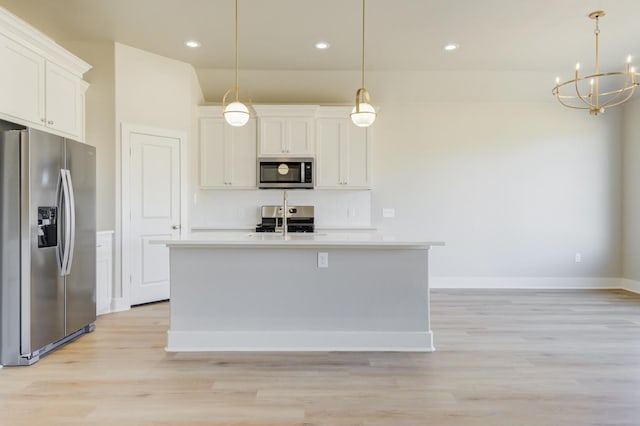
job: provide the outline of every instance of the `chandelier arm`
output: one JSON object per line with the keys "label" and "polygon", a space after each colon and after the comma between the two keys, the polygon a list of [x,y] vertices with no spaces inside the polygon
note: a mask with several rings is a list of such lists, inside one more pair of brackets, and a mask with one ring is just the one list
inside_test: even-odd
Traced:
{"label": "chandelier arm", "polygon": [[557,99],[560,104],[566,107],[574,109],[580,109],[584,110],[586,109],[590,109],[591,107],[573,105],[565,102],[563,99],[574,99],[578,98],[574,96],[568,97],[570,96],[556,96]]}
{"label": "chandelier arm", "polygon": [[[638,85],[639,84],[635,84],[635,85],[627,87],[618,91],[614,91],[602,93],[601,96],[605,96],[613,94],[620,94],[626,92],[628,92],[625,98],[617,102],[613,103],[607,102],[600,107],[607,107],[607,108],[619,105],[627,101],[633,94]],[[578,96],[570,95],[562,95],[557,92],[553,92],[554,95],[558,101],[560,103],[564,106],[575,109],[589,109],[595,106],[591,105],[589,107],[583,106],[577,106],[569,104],[563,100],[576,100],[580,98]]]}
{"label": "chandelier arm", "polygon": [[635,89],[633,85],[629,85],[629,77],[630,77],[629,73],[625,73],[625,81],[623,87],[619,89],[612,91],[606,92],[601,94],[601,96],[611,96],[611,98],[606,101],[602,106],[605,107],[614,106],[619,104],[627,100],[629,96],[626,97],[624,101],[620,102],[615,101],[626,93],[625,92],[631,89],[631,95]]}
{"label": "chandelier arm", "polygon": [[[616,106],[621,104],[625,102],[630,99],[633,95],[635,91],[636,86],[632,86],[634,87],[625,88],[623,92],[620,92],[618,95],[619,95],[625,92],[624,91],[628,91],[628,93],[623,99],[618,101],[614,103],[606,103],[602,105],[603,109],[604,107],[608,108]],[[618,97],[619,96],[616,96],[612,101]]]}
{"label": "chandelier arm", "polygon": [[[585,81],[593,78],[602,77],[613,76],[626,75],[628,74],[634,76],[640,76],[640,72],[628,73],[621,71],[611,72],[596,74],[592,74],[578,79],[578,81]],[[555,90],[557,86],[559,88],[571,84],[575,83],[576,79],[572,79],[558,84],[551,90]]]}
{"label": "chandelier arm", "polygon": [[[552,93],[557,90],[559,94],[559,89],[565,85],[573,83],[575,88],[576,95],[575,97],[567,95],[559,95],[559,97],[580,99],[582,102],[591,107],[598,108],[608,106],[608,107],[613,106],[610,101],[617,99],[621,94],[634,87],[634,84],[628,85],[630,75],[633,76],[638,73],[614,72],[607,73],[602,73],[589,75],[581,78],[568,81],[557,85],[552,91]],[[597,90],[597,85],[600,77],[615,76],[620,76],[625,74],[626,78],[623,88],[612,91],[601,93]],[[593,79],[596,81],[595,102],[591,102],[588,98],[581,94],[578,85],[579,81],[587,81]],[[599,103],[599,98],[603,96],[609,96],[611,95],[615,95],[614,99],[608,101],[601,105]],[[619,103],[615,103],[617,106]]]}
{"label": "chandelier arm", "polygon": [[579,81],[583,81],[583,79],[576,79],[572,81],[575,83],[575,89],[578,100],[579,99],[586,105],[590,107],[588,108],[593,108],[597,106],[592,103],[584,98],[579,89],[578,84]]}

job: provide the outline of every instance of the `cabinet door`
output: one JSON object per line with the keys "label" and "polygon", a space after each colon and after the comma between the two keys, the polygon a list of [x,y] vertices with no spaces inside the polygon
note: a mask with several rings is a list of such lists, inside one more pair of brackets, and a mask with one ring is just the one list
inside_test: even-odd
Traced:
{"label": "cabinet door", "polygon": [[280,156],[284,153],[286,153],[285,141],[287,136],[286,120],[282,118],[273,118],[269,117],[260,119],[260,156]]}
{"label": "cabinet door", "polygon": [[230,132],[225,144],[230,155],[228,166],[229,172],[230,185],[234,188],[256,188],[257,184],[256,179],[257,164],[256,155],[256,120],[251,118],[246,125],[241,127],[235,127],[227,126]]}
{"label": "cabinet door", "polygon": [[343,178],[347,187],[354,188],[369,188],[371,184],[370,152],[369,129],[361,128],[351,125],[347,127],[348,134],[347,141],[348,143],[345,150],[344,167]]}
{"label": "cabinet door", "polygon": [[79,79],[77,77],[53,63],[47,62],[46,67],[46,126],[71,135],[77,138],[81,138],[82,118],[83,113],[82,108],[82,91]]}
{"label": "cabinet door", "polygon": [[317,181],[316,188],[329,188],[342,187],[343,183],[341,168],[341,142],[344,134],[345,120],[335,119],[321,119],[317,120],[318,132],[317,147],[318,145],[316,164],[317,168],[316,173]]}
{"label": "cabinet door", "polygon": [[347,119],[329,118],[325,119],[318,119],[317,144],[317,188],[347,189],[367,189],[371,187],[370,140],[370,130],[356,127]]}
{"label": "cabinet door", "polygon": [[44,99],[45,89],[45,60],[39,55],[25,47],[7,38],[0,34],[0,113],[43,126],[45,118],[45,103]]}
{"label": "cabinet door", "polygon": [[285,150],[288,155],[302,155],[306,156],[313,155],[314,150],[313,137],[313,119],[301,118],[292,118],[288,120],[288,132],[285,146]]}
{"label": "cabinet door", "polygon": [[207,188],[224,187],[228,185],[224,170],[225,154],[224,146],[225,138],[225,123],[223,119],[209,118],[202,118],[200,121],[200,186]]}
{"label": "cabinet door", "polygon": [[201,118],[200,123],[200,155],[201,161],[200,184],[204,188],[229,189],[256,188],[256,119],[251,119],[245,126],[239,127],[228,126],[222,118]]}

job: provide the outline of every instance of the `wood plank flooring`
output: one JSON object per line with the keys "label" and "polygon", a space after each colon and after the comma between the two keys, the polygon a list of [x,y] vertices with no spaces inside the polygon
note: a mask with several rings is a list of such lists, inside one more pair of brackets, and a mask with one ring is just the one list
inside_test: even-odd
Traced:
{"label": "wood plank flooring", "polygon": [[0,370],[0,425],[448,425],[527,426],[640,425],[640,296],[622,291],[437,290],[432,292],[432,324],[437,352],[431,353],[218,353],[167,354],[163,351],[168,325],[168,302],[99,317],[96,331],[64,347],[30,367],[6,367]]}

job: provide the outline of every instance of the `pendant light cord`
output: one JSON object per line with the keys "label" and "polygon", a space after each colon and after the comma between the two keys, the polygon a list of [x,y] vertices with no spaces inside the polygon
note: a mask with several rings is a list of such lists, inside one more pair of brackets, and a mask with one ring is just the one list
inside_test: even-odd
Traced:
{"label": "pendant light cord", "polygon": [[[599,36],[600,32],[599,25],[599,16],[596,16],[595,21],[596,19],[596,27],[594,31],[595,37],[595,74],[599,74]],[[599,78],[595,78],[595,105],[598,106],[599,104]]]}
{"label": "pendant light cord", "polygon": [[236,102],[240,101],[239,100],[239,96],[238,91],[239,91],[238,78],[238,0],[235,0],[235,80]]}
{"label": "pendant light cord", "polygon": [[360,87],[364,88],[365,86],[365,79],[364,75],[365,63],[365,0],[363,0],[362,3],[362,51],[361,72],[362,86]]}

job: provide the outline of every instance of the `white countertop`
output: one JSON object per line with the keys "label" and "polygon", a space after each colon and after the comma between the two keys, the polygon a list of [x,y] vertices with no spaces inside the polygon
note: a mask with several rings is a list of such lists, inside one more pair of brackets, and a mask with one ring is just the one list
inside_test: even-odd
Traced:
{"label": "white countertop", "polygon": [[170,247],[258,247],[275,248],[304,247],[332,247],[355,248],[426,248],[433,246],[443,246],[445,242],[431,241],[417,237],[401,237],[373,232],[329,232],[307,233],[289,233],[286,239],[279,233],[231,232],[195,232],[171,239],[156,240],[150,241],[155,244],[164,244]]}

